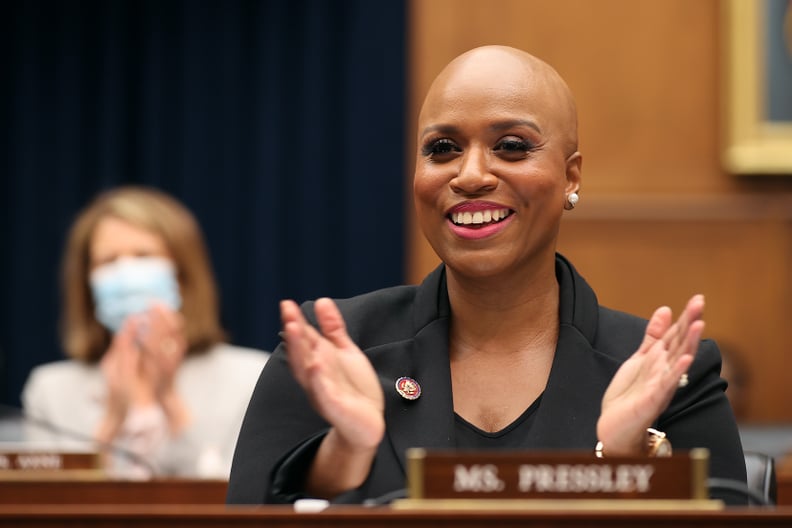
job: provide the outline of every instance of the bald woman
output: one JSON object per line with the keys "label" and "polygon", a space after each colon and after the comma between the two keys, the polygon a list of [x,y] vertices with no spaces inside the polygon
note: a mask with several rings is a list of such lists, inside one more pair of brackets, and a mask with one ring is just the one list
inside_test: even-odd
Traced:
{"label": "bald woman", "polygon": [[289,503],[305,496],[354,503],[386,495],[405,486],[405,451],[412,447],[443,448],[576,449],[607,455],[655,455],[659,444],[649,442],[647,427],[663,431],[676,448],[708,447],[711,476],[745,482],[744,458],[735,422],[720,374],[720,354],[714,342],[702,340],[704,298],[695,294],[675,321],[669,308],[658,308],[649,321],[600,306],[592,289],[567,259],[555,252],[561,219],[572,211],[580,198],[582,157],[578,149],[576,108],[568,86],[551,66],[523,51],[501,46],[485,46],[458,56],[440,73],[428,91],[418,119],[414,203],[423,233],[443,263],[418,286],[394,287],[343,300],[318,299],[300,307],[290,300],[280,303],[284,338],[264,370],[249,406],[235,454],[228,495],[229,503]]}

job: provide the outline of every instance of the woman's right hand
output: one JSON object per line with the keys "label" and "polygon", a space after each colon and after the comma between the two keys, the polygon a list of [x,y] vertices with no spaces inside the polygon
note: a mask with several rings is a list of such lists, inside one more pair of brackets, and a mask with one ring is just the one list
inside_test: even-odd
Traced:
{"label": "woman's right hand", "polygon": [[334,302],[326,297],[316,300],[314,308],[321,332],[308,323],[296,303],[287,300],[281,302],[281,315],[290,368],[294,376],[305,391],[315,410],[332,426],[318,450],[306,483],[306,491],[314,496],[328,498],[361,485],[368,474],[378,446],[384,435],[385,428],[383,391],[376,372],[368,359],[349,337],[341,314]]}
{"label": "woman's right hand", "polygon": [[97,432],[98,441],[109,442],[114,438],[124,422],[126,415],[136,396],[136,388],[140,362],[140,353],[135,341],[136,330],[134,321],[128,319],[120,330],[113,337],[110,346],[100,361],[100,368],[106,384],[107,390],[105,409],[105,414]]}
{"label": "woman's right hand", "polygon": [[377,374],[368,359],[349,337],[342,317],[334,302],[326,297],[316,300],[315,311],[321,333],[306,321],[296,303],[287,300],[281,302],[281,315],[290,368],[295,377],[306,392],[316,411],[335,428],[340,436],[351,445],[364,448],[378,445],[384,433],[384,398]]}

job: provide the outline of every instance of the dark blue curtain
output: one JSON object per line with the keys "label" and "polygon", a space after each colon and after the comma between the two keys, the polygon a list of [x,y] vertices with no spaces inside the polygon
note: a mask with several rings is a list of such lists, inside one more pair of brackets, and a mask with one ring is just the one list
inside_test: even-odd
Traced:
{"label": "dark blue curtain", "polygon": [[100,190],[125,182],[153,185],[178,197],[197,215],[206,236],[220,288],[224,323],[234,343],[268,349],[277,344],[278,300],[288,297],[300,301],[322,295],[343,297],[403,282],[403,210],[404,196],[405,4],[400,0],[244,0],[60,1],[27,0],[3,5],[0,27],[3,60],[0,99],[2,195],[0,362],[1,402],[16,404],[23,383],[32,366],[63,357],[56,335],[59,304],[58,268],[65,234],[76,212]]}

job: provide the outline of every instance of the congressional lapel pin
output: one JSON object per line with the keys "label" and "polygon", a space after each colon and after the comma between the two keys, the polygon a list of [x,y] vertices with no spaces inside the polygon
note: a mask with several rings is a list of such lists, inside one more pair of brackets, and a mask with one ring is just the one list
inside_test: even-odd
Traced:
{"label": "congressional lapel pin", "polygon": [[417,381],[409,377],[401,377],[396,380],[395,387],[397,392],[404,398],[408,400],[415,400],[419,398],[421,394],[421,388]]}

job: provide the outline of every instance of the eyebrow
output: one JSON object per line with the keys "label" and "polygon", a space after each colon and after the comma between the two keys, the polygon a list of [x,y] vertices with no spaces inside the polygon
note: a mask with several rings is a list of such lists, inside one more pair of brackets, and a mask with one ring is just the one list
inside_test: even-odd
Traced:
{"label": "eyebrow", "polygon": [[438,125],[431,125],[426,127],[422,130],[421,137],[423,137],[430,133],[437,132],[444,134],[455,134],[458,130],[457,126],[440,124]]}
{"label": "eyebrow", "polygon": [[[540,128],[534,121],[522,119],[514,119],[510,120],[499,121],[489,126],[490,130],[499,131],[511,128],[517,126],[526,126],[533,129],[541,135],[542,131]],[[458,132],[459,128],[453,125],[440,124],[438,125],[432,125],[425,127],[422,131],[421,137],[425,137],[428,133],[439,132],[445,134],[454,134]]]}
{"label": "eyebrow", "polygon": [[536,132],[540,133],[542,132],[538,124],[531,120],[519,119],[512,120],[508,120],[495,123],[490,128],[497,131],[506,129],[511,128],[515,126],[526,126],[535,130]]}

